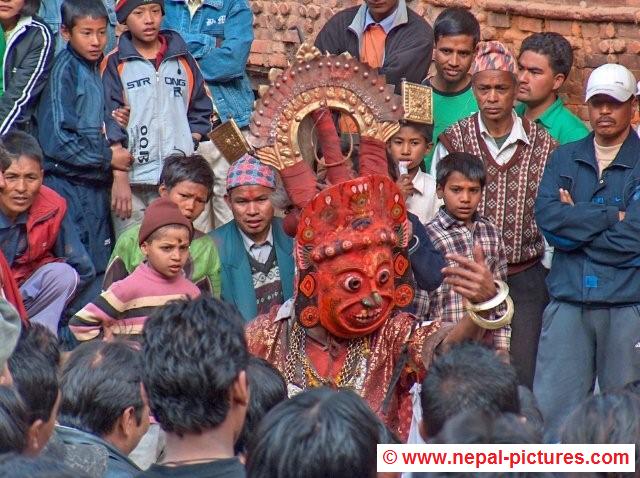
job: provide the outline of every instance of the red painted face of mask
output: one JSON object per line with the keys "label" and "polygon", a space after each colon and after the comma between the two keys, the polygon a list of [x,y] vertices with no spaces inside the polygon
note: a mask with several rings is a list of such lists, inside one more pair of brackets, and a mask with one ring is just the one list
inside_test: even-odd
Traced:
{"label": "red painted face of mask", "polygon": [[397,186],[388,177],[370,176],[339,184],[318,194],[309,206],[302,211],[297,233],[296,262],[298,270],[297,295],[294,303],[298,319],[304,327],[321,326],[336,337],[348,339],[369,335],[382,326],[396,307],[406,307],[414,296],[408,275],[409,263],[406,253],[408,230],[405,206]]}
{"label": "red painted face of mask", "polygon": [[388,317],[394,305],[394,280],[391,249],[389,246],[376,246],[362,251],[354,251],[338,256],[319,265],[317,274],[319,286],[318,291],[319,320],[321,325],[333,335],[344,338],[352,338],[370,334],[381,326]]}

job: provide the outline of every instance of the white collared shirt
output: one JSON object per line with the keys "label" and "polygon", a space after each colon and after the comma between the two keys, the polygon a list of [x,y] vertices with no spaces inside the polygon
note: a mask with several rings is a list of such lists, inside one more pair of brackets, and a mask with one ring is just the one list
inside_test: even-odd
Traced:
{"label": "white collared shirt", "polygon": [[418,169],[417,175],[413,178],[412,184],[414,189],[413,194],[406,199],[406,204],[409,211],[417,216],[422,224],[425,224],[433,219],[443,202],[436,196],[436,182],[433,176]]}
{"label": "white collared shirt", "polygon": [[[482,119],[481,114],[478,114],[480,134],[486,145],[489,152],[498,164],[502,166],[508,163],[513,157],[518,146],[518,142],[522,141],[528,145],[530,144],[527,134],[522,124],[522,119],[512,110],[513,125],[509,135],[500,148],[495,140],[489,133]],[[438,161],[449,153],[443,144],[439,143],[435,149],[431,169],[431,174],[435,177],[436,166]]]}
{"label": "white collared shirt", "polygon": [[262,264],[267,262],[273,246],[273,237],[272,228],[270,225],[268,234],[265,242],[258,244],[247,236],[244,232],[238,229],[242,238],[245,249],[255,260]]}

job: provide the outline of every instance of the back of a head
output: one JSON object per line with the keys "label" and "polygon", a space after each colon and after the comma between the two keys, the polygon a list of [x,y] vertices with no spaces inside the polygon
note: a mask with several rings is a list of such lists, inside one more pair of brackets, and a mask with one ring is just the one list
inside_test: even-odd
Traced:
{"label": "back of a head", "polygon": [[566,79],[570,74],[573,62],[573,51],[570,42],[563,36],[554,32],[545,32],[543,33],[535,33],[524,39],[521,45],[520,51],[520,55],[526,51],[531,51],[546,56],[550,66],[554,74],[563,74]]}
{"label": "back of a head", "polygon": [[104,18],[108,23],[108,13],[102,1],[100,0],[64,0],[60,8],[61,14],[61,24],[69,30],[73,28],[78,20],[84,18],[99,19]]}
{"label": "back of a head", "polygon": [[426,434],[434,437],[442,428],[447,420],[459,412],[466,410],[473,410],[490,412],[519,413],[520,409],[518,394],[517,376],[513,367],[501,361],[492,350],[475,343],[463,343],[453,347],[445,354],[437,358],[431,366],[422,386],[420,397]]}
{"label": "back of a head", "polygon": [[243,321],[234,307],[217,299],[202,296],[196,300],[171,302],[157,310],[146,322],[143,333],[144,382],[153,414],[164,431],[180,435],[199,433],[218,427],[225,419],[231,407],[230,390],[240,373],[246,369],[249,356],[244,335]]}
{"label": "back of a head", "polygon": [[636,464],[636,469],[640,469],[640,398],[628,391],[619,391],[615,392],[607,392],[589,397],[574,409],[564,422],[561,433],[561,442],[565,444],[635,444]]}
{"label": "back of a head", "polygon": [[208,191],[212,191],[214,180],[214,175],[210,165],[204,157],[198,154],[193,154],[188,156],[182,153],[175,153],[165,158],[160,178],[159,184],[164,186],[170,190],[180,182],[189,181],[206,187]]}
{"label": "back of a head", "polygon": [[436,164],[436,184],[443,189],[449,177],[452,173],[457,172],[461,174],[471,181],[478,181],[481,187],[484,187],[486,180],[486,167],[480,158],[474,155],[464,152],[454,152],[446,155]]}
{"label": "back of a head", "polygon": [[369,478],[376,476],[376,446],[380,436],[379,420],[360,397],[350,390],[336,391],[326,388],[308,390],[274,407],[263,419],[249,443],[247,473],[249,478],[275,478],[279,477],[298,478],[352,477]]}
{"label": "back of a head", "polygon": [[63,369],[60,383],[62,394],[59,418],[60,424],[78,429],[102,437],[112,432],[117,421],[125,409],[133,407],[138,424],[142,419],[142,414],[145,408],[141,392],[141,378],[142,370],[141,355],[133,344],[118,341],[112,342],[92,341],[80,345],[70,355]]}
{"label": "back of a head", "polygon": [[18,160],[20,156],[26,156],[42,165],[43,159],[43,153],[36,139],[27,133],[19,130],[12,130],[2,136],[0,148],[0,170],[3,172],[10,167],[11,163]]}
{"label": "back of a head", "polygon": [[0,478],[8,477],[51,478],[88,478],[88,476],[75,469],[68,468],[63,462],[54,460],[43,456],[32,457],[16,454],[8,454],[0,458]]}
{"label": "back of a head", "polygon": [[14,386],[22,398],[28,410],[30,425],[37,420],[49,421],[58,397],[59,387],[56,367],[44,354],[34,349],[18,347],[8,361],[9,369],[12,375]]}
{"label": "back of a head", "polygon": [[252,436],[263,417],[275,406],[279,403],[287,399],[287,386],[285,380],[277,369],[267,361],[261,358],[251,356],[248,361],[246,371],[250,394],[249,404],[242,433],[236,443],[236,451],[241,452],[245,451],[247,442],[250,436]]}
{"label": "back of a head", "polygon": [[440,38],[446,36],[455,36],[464,35],[472,37],[474,48],[480,40],[480,26],[478,21],[474,15],[467,9],[459,7],[452,7],[444,10],[439,14],[434,23],[434,36],[436,44]]}
{"label": "back of a head", "polygon": [[[511,413],[491,413],[468,410],[452,417],[444,426],[432,443],[439,444],[536,444],[541,442],[543,436],[520,417]],[[552,474],[529,472],[515,472],[511,473],[497,472],[483,472],[481,477],[498,478],[517,478],[521,477],[534,478],[552,478]],[[459,473],[434,473],[427,475],[432,478],[438,477],[447,478],[475,478],[478,473],[457,472]]]}
{"label": "back of a head", "polygon": [[12,388],[5,386],[0,386],[0,454],[13,452],[18,453],[22,453],[27,447],[28,415],[26,407],[17,392]]}

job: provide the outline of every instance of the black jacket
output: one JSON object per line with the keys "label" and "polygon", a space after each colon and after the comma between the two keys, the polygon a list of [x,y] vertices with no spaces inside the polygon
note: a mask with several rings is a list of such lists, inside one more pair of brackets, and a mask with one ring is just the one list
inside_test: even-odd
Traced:
{"label": "black jacket", "polygon": [[[387,83],[396,85],[396,93],[400,93],[400,83],[403,78],[410,82],[419,83],[425,78],[432,58],[432,52],[434,41],[433,31],[430,25],[421,17],[406,6],[405,0],[399,0],[395,22],[386,39],[384,61],[379,73],[385,74]],[[360,41],[363,34],[366,15],[366,5],[348,8],[336,14],[327,22],[318,35],[315,41],[315,45],[323,53],[327,52],[337,55],[348,51],[355,58],[360,59],[359,52]]]}
{"label": "black jacket", "polygon": [[54,38],[49,28],[43,21],[36,17],[22,17],[7,41],[3,62],[3,73],[4,93],[0,100],[0,135],[5,134],[9,129],[14,128],[30,131],[34,112],[40,95],[46,83],[52,63],[54,52]]}

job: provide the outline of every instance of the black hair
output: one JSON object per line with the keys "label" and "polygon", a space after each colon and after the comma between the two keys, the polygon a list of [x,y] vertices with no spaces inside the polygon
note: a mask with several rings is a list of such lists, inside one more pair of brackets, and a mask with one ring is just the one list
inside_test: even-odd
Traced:
{"label": "black hair", "polygon": [[14,386],[22,398],[27,408],[29,417],[28,423],[31,424],[38,420],[45,422],[49,421],[55,404],[58,398],[59,388],[56,363],[37,348],[34,343],[27,340],[23,334],[19,340],[13,353],[8,360],[8,366],[14,382]]}
{"label": "black hair", "polygon": [[483,189],[486,182],[486,169],[484,164],[480,158],[474,155],[464,152],[454,152],[447,155],[438,162],[436,166],[436,182],[438,186],[444,188],[449,177],[453,172],[457,172],[461,174],[471,181],[478,181]]}
{"label": "black hair", "polygon": [[636,395],[640,398],[640,380],[636,380],[626,384],[622,389],[630,392]]}
{"label": "black hair", "polygon": [[247,463],[247,477],[252,478],[300,477],[311,478],[348,476],[371,478],[376,476],[376,448],[380,435],[378,419],[363,400],[351,390],[334,391],[325,387],[305,391],[273,408],[263,419],[250,441]]}
{"label": "black hair", "polygon": [[141,391],[141,375],[142,371],[141,355],[134,344],[122,341],[106,342],[97,340],[83,343],[72,352],[64,366],[61,377],[62,398],[58,420],[63,425],[73,427],[98,436],[103,437],[113,431],[117,421],[128,407],[133,407],[137,423],[141,423],[144,406]]}
{"label": "black hair", "polygon": [[435,360],[422,384],[420,395],[424,423],[428,436],[434,436],[439,432],[450,417],[464,410],[471,409],[479,411],[520,413],[517,376],[514,368],[502,362],[496,355],[494,351],[475,343],[463,343],[454,346],[446,353]]}
{"label": "black hair", "polygon": [[32,136],[20,130],[12,130],[7,133],[1,138],[0,151],[0,168],[2,172],[9,168],[13,162],[17,161],[22,156],[26,156],[39,163],[42,168],[43,160],[43,153],[36,139]]}
{"label": "black hair", "polygon": [[480,40],[480,26],[478,21],[474,15],[467,9],[459,7],[453,7],[443,10],[437,17],[434,24],[434,34],[435,44],[442,36],[448,36],[467,35],[473,38],[474,49]]}
{"label": "black hair", "polygon": [[561,443],[566,444],[635,444],[635,468],[640,470],[640,398],[631,392],[624,391],[606,392],[589,397],[575,408],[565,421],[561,430]]}
{"label": "black hair", "polygon": [[247,380],[250,392],[250,398],[243,429],[235,446],[236,454],[246,452],[246,447],[249,437],[252,436],[259,423],[269,410],[279,403],[287,399],[287,386],[285,380],[277,369],[267,361],[261,358],[251,356],[248,361],[246,370]]}
{"label": "black hair", "polygon": [[173,301],[161,307],[148,318],[143,331],[144,382],[153,414],[164,431],[180,435],[198,433],[218,427],[226,418],[230,409],[230,390],[240,373],[246,369],[249,356],[244,334],[243,320],[236,309],[231,305],[210,297],[201,296],[197,299],[189,301]]}
{"label": "black hair", "polygon": [[24,5],[20,13],[21,17],[33,16],[37,14],[41,4],[41,0],[25,0]]}
{"label": "black hair", "polygon": [[520,50],[520,55],[526,51],[532,51],[547,57],[552,70],[554,74],[563,74],[566,79],[570,74],[573,62],[573,52],[570,42],[563,36],[554,32],[546,32],[542,33],[534,33],[523,40]]}
{"label": "black hair", "polygon": [[198,154],[193,154],[188,156],[183,153],[176,153],[165,158],[160,178],[159,184],[164,186],[170,190],[180,182],[187,181],[202,185],[208,190],[208,200],[211,196],[214,182],[214,174],[211,167],[204,157]]}
{"label": "black hair", "polygon": [[[541,443],[542,437],[537,431],[515,414],[508,413],[500,414],[468,410],[453,416],[444,426],[441,432],[431,442],[435,444],[536,444]],[[475,478],[479,476],[493,478],[553,478],[554,474],[541,472],[484,472],[480,475],[476,472],[435,472],[428,475],[433,478]]]}
{"label": "black hair", "polygon": [[28,419],[28,413],[25,405],[16,391],[12,388],[2,385],[0,388],[0,454],[12,452],[21,453],[26,449],[27,445]]}
{"label": "black hair", "polygon": [[32,457],[14,453],[10,453],[0,457],[0,477],[7,477],[51,478],[89,478],[89,475],[79,471],[78,469],[71,469],[61,461],[41,455],[36,457]]}
{"label": "black hair", "polygon": [[16,349],[23,347],[32,349],[44,354],[47,359],[58,368],[61,363],[61,354],[58,339],[47,327],[42,324],[35,322],[30,322],[29,327],[22,327],[20,338],[17,344]]}
{"label": "black hair", "polygon": [[403,120],[404,121],[400,121],[400,128],[408,127],[412,128],[419,133],[425,138],[427,144],[432,143],[433,131],[433,124],[423,124],[415,122]]}
{"label": "black hair", "polygon": [[544,432],[544,420],[537,401],[532,391],[524,385],[518,385],[518,394],[520,406],[520,414],[532,428],[541,434]]}
{"label": "black hair", "polygon": [[103,0],[64,0],[60,8],[61,14],[61,22],[69,31],[73,28],[78,20],[83,18],[100,19],[105,19],[108,27],[108,13],[102,1]]}

